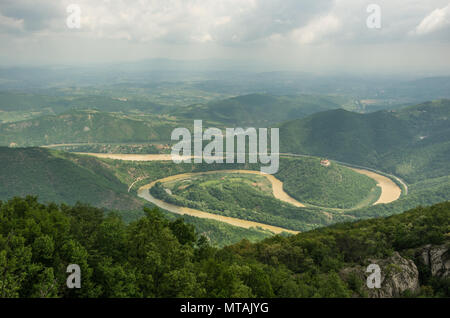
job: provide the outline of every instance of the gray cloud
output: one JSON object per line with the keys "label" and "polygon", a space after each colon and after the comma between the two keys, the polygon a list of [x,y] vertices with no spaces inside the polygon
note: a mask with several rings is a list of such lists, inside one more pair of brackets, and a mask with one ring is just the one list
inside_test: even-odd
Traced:
{"label": "gray cloud", "polygon": [[[61,59],[79,60],[98,59],[143,58],[156,55],[181,58],[234,57],[252,58],[258,56],[274,60],[279,56],[286,56],[286,63],[293,62],[302,65],[297,57],[302,57],[305,65],[315,65],[312,61],[322,55],[321,65],[331,65],[345,59],[349,52],[367,52],[371,47],[380,53],[380,63],[389,64],[392,58],[410,50],[419,52],[412,63],[426,67],[426,52],[423,47],[447,51],[450,44],[450,4],[448,0],[310,0],[146,0],[2,0],[0,4],[0,38],[5,48],[0,54],[1,58],[30,60]],[[370,3],[378,3],[381,8],[382,29],[376,30],[366,28],[367,8]],[[66,27],[67,6],[74,3],[81,7],[81,29],[75,30]],[[333,52],[341,52],[328,57]],[[432,63],[440,62],[440,57]]]}
{"label": "gray cloud", "polygon": [[[424,36],[439,31],[441,40],[449,40],[449,1],[435,0],[430,1],[410,0],[405,4],[405,0],[381,0],[377,2],[382,8],[382,29],[377,32],[367,29],[365,21],[368,15],[365,8],[374,1],[348,0],[321,0],[309,1],[287,0],[111,0],[98,1],[76,0],[82,11],[82,34],[87,37],[120,39],[139,42],[158,41],[172,43],[198,43],[213,42],[225,45],[247,45],[252,42],[276,40],[297,41],[301,44],[311,44],[323,41],[362,42],[370,42],[409,41],[412,35]],[[0,27],[3,32],[12,32],[11,25],[21,23],[24,32],[29,32],[45,30],[46,35],[65,33],[74,34],[64,27],[67,14],[64,9],[74,1],[64,0],[57,2],[50,0],[7,0],[0,3]]]}
{"label": "gray cloud", "polygon": [[11,19],[23,21],[23,25],[24,31],[37,31],[49,28],[52,20],[57,19],[64,19],[64,7],[60,5],[57,1],[45,0],[34,1],[32,0],[3,0],[0,4],[0,12],[2,16]]}

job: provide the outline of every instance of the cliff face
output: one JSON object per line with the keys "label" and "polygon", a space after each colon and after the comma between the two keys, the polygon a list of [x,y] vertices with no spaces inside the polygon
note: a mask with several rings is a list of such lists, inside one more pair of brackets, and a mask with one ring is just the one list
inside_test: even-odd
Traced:
{"label": "cliff face", "polygon": [[450,255],[449,248],[450,244],[449,243],[443,245],[437,246],[427,245],[417,251],[417,256],[429,270],[432,277],[446,278],[450,276]]}
{"label": "cliff face", "polygon": [[345,281],[349,282],[355,277],[362,281],[362,285],[358,294],[352,295],[355,297],[386,298],[399,297],[407,291],[414,293],[418,291],[420,287],[420,282],[418,266],[420,266],[421,270],[427,272],[433,277],[444,278],[449,277],[450,269],[450,260],[449,243],[438,246],[429,245],[413,250],[414,260],[403,257],[398,252],[394,252],[393,255],[385,259],[369,259],[366,261],[367,265],[372,264],[376,264],[380,267],[381,273],[381,288],[367,288],[367,277],[371,274],[366,272],[366,266],[357,266],[343,269],[339,274]]}

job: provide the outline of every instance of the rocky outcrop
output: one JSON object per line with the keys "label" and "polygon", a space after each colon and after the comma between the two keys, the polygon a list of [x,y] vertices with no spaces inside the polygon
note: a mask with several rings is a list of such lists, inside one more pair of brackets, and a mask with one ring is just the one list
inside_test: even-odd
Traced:
{"label": "rocky outcrop", "polygon": [[341,271],[340,275],[345,281],[349,281],[352,275],[358,277],[363,284],[359,295],[354,295],[355,297],[362,296],[366,296],[372,298],[389,298],[401,296],[404,292],[409,291],[413,293],[418,291],[419,287],[419,273],[414,262],[401,256],[398,252],[394,252],[391,257],[384,259],[369,259],[366,265],[375,264],[380,267],[381,280],[380,288],[369,288],[367,285],[367,277],[371,274],[366,272],[366,267],[361,266],[346,268]]}
{"label": "rocky outcrop", "polygon": [[380,265],[381,271],[381,288],[377,289],[369,289],[368,293],[369,297],[381,298],[392,297],[400,297],[404,292],[409,291],[413,293],[418,291],[420,286],[419,281],[419,272],[414,262],[401,256],[398,252],[394,252],[392,256],[386,259],[380,260],[369,260],[371,263]]}
{"label": "rocky outcrop", "polygon": [[427,245],[417,251],[417,255],[426,267],[427,266],[430,271],[431,276],[435,277],[444,278],[449,277],[450,273],[450,257],[449,248],[450,244],[449,243],[438,246]]}
{"label": "rocky outcrop", "polygon": [[[448,278],[450,274],[450,253],[449,251],[450,243],[448,243],[441,245],[428,245],[412,250],[412,258],[415,254],[414,261],[401,256],[398,252],[394,252],[389,258],[383,259],[370,259],[366,260],[367,266],[357,266],[343,269],[340,273],[341,278],[348,282],[355,281],[355,276],[362,284],[358,293],[353,296],[358,297],[362,296],[367,297],[378,298],[397,297],[401,296],[407,291],[414,293],[418,291],[420,287],[419,274],[418,265],[423,276],[425,267],[428,276],[442,278]],[[379,266],[381,271],[380,288],[369,288],[367,285],[367,277],[371,274],[366,272],[366,267],[371,264],[375,264]]]}

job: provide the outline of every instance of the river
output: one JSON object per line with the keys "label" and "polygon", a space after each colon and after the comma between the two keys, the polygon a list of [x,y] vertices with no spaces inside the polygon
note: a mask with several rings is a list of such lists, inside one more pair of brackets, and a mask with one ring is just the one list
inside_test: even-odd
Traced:
{"label": "river", "polygon": [[[157,180],[138,189],[138,196],[153,203],[161,208],[171,212],[184,215],[185,214],[201,218],[213,219],[233,225],[245,228],[259,227],[270,231],[277,234],[284,232],[288,232],[294,234],[298,232],[271,225],[229,217],[219,215],[198,210],[174,205],[155,198],[149,193],[149,189],[157,182],[165,182],[192,176],[198,173],[187,173],[168,177]],[[356,172],[363,174],[375,180],[381,189],[381,195],[374,204],[383,204],[395,201],[401,196],[401,190],[399,186],[389,178],[375,172],[363,169],[349,168]],[[283,189],[283,183],[272,175],[264,174],[258,171],[242,170],[222,170],[216,171],[202,172],[197,174],[207,174],[220,172],[239,173],[256,174],[265,176],[271,182],[274,197],[297,207],[305,207],[305,205],[288,195]],[[104,158],[117,160],[134,161],[171,161],[173,157],[169,154],[115,154],[93,153],[77,153],[77,154],[94,156],[98,158]]]}

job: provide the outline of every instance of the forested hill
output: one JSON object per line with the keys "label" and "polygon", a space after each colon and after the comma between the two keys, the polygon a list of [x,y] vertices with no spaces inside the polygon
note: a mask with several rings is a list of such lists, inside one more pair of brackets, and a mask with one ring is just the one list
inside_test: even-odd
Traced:
{"label": "forested hill", "polygon": [[393,150],[401,144],[411,142],[413,137],[407,124],[388,112],[379,112],[367,114],[360,114],[340,109],[315,114],[307,118],[288,122],[280,126],[280,140],[282,152],[288,152],[326,156],[340,160],[355,163],[374,163],[379,158],[380,154]]}
{"label": "forested hill", "polygon": [[[2,277],[1,297],[326,297],[407,296],[448,297],[450,284],[448,276],[448,254],[450,203],[446,202],[427,208],[417,208],[402,214],[390,217],[337,225],[286,238],[278,236],[253,244],[246,241],[221,249],[212,248],[204,237],[198,237],[191,226],[185,224],[180,220],[168,221],[156,210],[145,210],[147,216],[127,225],[115,215],[104,216],[101,210],[80,204],[72,207],[40,204],[32,196],[25,199],[16,198],[7,202],[0,202],[0,270]],[[368,290],[365,286],[365,269],[372,261],[380,265],[384,279],[380,291]],[[68,264],[79,264],[82,275],[82,289],[66,289],[67,269]],[[441,255],[428,259],[427,255]]]}
{"label": "forested hill", "polygon": [[137,142],[166,141],[170,140],[170,136],[173,129],[178,127],[179,123],[154,115],[139,117],[117,113],[110,113],[91,110],[73,110],[61,114],[42,116],[32,119],[16,122],[0,124],[0,145],[7,146],[37,146],[53,144],[82,143],[109,142],[118,143]]}
{"label": "forested hill", "polygon": [[281,151],[320,156],[324,156],[345,162],[375,167],[403,177],[409,182],[420,181],[430,177],[438,177],[450,175],[450,167],[447,162],[450,155],[450,100],[446,99],[425,103],[395,111],[383,111],[366,114],[359,114],[341,110],[334,110],[315,114],[303,119],[286,122],[280,126]]}
{"label": "forested hill", "polygon": [[276,123],[295,118],[301,118],[314,113],[327,110],[340,108],[342,101],[339,97],[307,95],[279,96],[264,94],[250,94],[223,100],[211,102],[207,104],[198,104],[180,108],[171,114],[175,116],[182,118],[200,119],[212,121],[230,125],[251,127],[258,126],[267,127]]}
{"label": "forested hill", "polygon": [[140,209],[142,203],[135,197],[127,193],[128,186],[117,179],[113,173],[104,167],[94,158],[86,157],[70,160],[58,156],[57,152],[39,148],[29,148],[15,149],[0,147],[0,199],[8,199],[14,196],[37,195],[42,202],[53,201],[59,203],[75,204],[77,201],[89,203],[98,207],[113,209]]}

